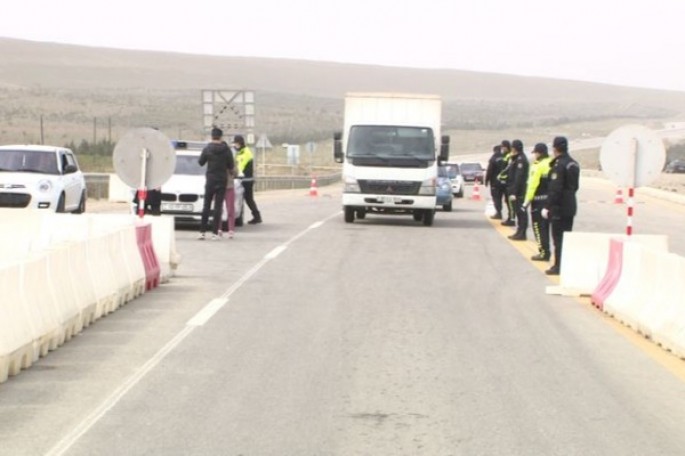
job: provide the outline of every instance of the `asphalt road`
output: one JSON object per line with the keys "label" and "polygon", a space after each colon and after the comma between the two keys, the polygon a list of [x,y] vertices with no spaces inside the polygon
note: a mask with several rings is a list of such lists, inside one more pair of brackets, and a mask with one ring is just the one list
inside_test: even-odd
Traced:
{"label": "asphalt road", "polygon": [[[350,225],[342,222],[339,188],[322,188],[319,197],[308,197],[306,190],[256,195],[266,223],[240,228],[234,240],[198,241],[194,230],[177,230],[177,248],[184,257],[175,278],[99,321],[28,370],[0,386],[0,454],[5,455],[579,455],[685,455],[685,362],[672,359],[670,369],[654,354],[589,305],[573,298],[544,295],[544,288],[553,282],[503,235],[509,233],[483,217],[484,201],[456,200],[453,213],[438,213],[433,227],[425,227],[406,217],[373,217]],[[613,188],[597,180],[584,180],[576,229],[623,233],[625,229],[625,206],[613,204]],[[685,208],[638,196],[635,232],[669,234],[672,251],[685,255]]]}

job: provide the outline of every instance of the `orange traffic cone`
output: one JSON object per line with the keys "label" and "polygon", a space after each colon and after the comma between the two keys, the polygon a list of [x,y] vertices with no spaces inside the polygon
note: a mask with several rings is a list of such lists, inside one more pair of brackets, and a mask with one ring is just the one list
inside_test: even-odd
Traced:
{"label": "orange traffic cone", "polygon": [[317,177],[313,176],[311,181],[309,193],[309,196],[315,197],[318,196],[318,192],[316,178]]}
{"label": "orange traffic cone", "polygon": [[614,204],[624,204],[623,194],[621,189],[619,188],[616,193],[614,201]]}
{"label": "orange traffic cone", "polygon": [[480,201],[481,197],[480,198],[479,182],[477,178],[474,182],[471,198],[471,200]]}

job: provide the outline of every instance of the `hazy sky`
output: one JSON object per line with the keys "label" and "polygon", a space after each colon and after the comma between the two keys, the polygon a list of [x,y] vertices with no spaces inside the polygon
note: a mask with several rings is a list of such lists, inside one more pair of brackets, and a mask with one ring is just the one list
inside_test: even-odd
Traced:
{"label": "hazy sky", "polygon": [[198,54],[287,58],[428,68],[445,68],[581,80],[685,91],[685,0],[460,0],[228,0],[168,0],[161,2],[122,0],[103,2],[96,0],[23,0],[4,3],[0,15],[0,36],[25,39],[133,49],[161,50]]}

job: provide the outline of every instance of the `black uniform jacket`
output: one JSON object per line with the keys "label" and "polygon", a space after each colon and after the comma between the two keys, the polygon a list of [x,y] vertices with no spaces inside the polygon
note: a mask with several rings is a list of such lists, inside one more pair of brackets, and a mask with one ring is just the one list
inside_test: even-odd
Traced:
{"label": "black uniform jacket", "polygon": [[579,187],[579,175],[580,171],[579,164],[571,157],[567,154],[562,154],[552,160],[550,164],[548,195],[546,208],[550,211],[550,218],[569,218],[576,216],[577,208],[576,193]]}

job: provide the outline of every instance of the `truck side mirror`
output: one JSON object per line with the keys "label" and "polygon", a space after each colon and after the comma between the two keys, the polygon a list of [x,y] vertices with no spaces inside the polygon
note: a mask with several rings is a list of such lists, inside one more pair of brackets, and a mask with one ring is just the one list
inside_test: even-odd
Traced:
{"label": "truck side mirror", "polygon": [[343,149],[342,144],[342,132],[334,132],[334,158],[335,162],[339,163],[343,163],[344,159]]}
{"label": "truck side mirror", "polygon": [[446,135],[441,136],[440,152],[439,159],[440,161],[445,162],[449,160],[449,154],[450,136]]}

